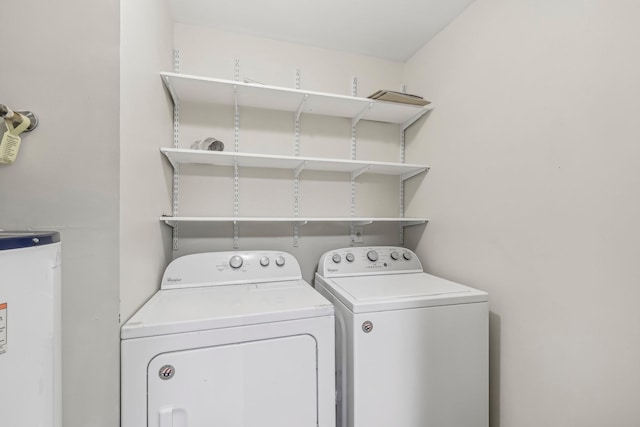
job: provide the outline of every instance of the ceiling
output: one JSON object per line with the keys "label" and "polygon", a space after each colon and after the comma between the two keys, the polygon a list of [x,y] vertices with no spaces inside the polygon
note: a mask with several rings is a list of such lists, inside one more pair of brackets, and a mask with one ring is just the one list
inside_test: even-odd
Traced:
{"label": "ceiling", "polygon": [[404,62],[465,9],[474,0],[168,0],[175,22],[209,27],[225,31],[290,42]]}

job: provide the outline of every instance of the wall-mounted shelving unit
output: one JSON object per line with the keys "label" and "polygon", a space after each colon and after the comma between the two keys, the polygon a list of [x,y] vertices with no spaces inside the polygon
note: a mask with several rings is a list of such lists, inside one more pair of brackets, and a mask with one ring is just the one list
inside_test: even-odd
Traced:
{"label": "wall-mounted shelving unit", "polygon": [[[339,224],[343,223],[351,226],[352,242],[354,238],[353,227],[376,223],[396,223],[400,228],[427,223],[427,218],[405,218],[403,206],[403,185],[404,181],[428,170],[428,166],[404,163],[404,131],[432,108],[432,105],[424,106],[380,101],[354,96],[348,96],[250,83],[239,82],[238,63],[236,63],[236,80],[227,80],[167,72],[161,72],[161,78],[171,95],[174,105],[174,148],[160,148],[174,168],[174,182],[173,215],[161,217],[163,221],[174,228],[174,248],[177,248],[177,228],[179,224],[192,223],[232,223],[234,228],[234,247],[238,246],[238,225],[242,223],[291,223],[293,227],[294,246],[298,245],[298,227],[307,223],[322,222]],[[342,172],[350,174],[352,186],[352,212],[354,212],[354,183],[359,176],[366,173],[398,176],[400,184],[400,216],[391,218],[361,217],[299,217],[298,212],[299,197],[296,190],[294,197],[294,217],[244,217],[238,214],[238,172],[239,167],[282,169],[291,169],[296,183],[302,170]],[[300,118],[303,113],[352,119],[352,160],[247,153],[238,151],[238,119],[240,106],[293,113],[296,124],[296,155]],[[184,164],[200,164],[214,167],[225,166],[234,167],[234,217],[200,217],[178,216],[178,184],[179,167]],[[235,108],[235,140],[234,151],[219,152],[178,148],[179,106],[185,103],[227,105]],[[355,129],[361,119],[399,125],[401,133],[401,159],[400,163],[355,160]]]}

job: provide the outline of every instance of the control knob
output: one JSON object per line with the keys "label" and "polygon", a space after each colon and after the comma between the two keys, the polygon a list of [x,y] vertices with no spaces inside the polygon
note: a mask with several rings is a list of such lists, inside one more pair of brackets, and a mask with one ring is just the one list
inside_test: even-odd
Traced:
{"label": "control knob", "polygon": [[390,255],[390,257],[394,260],[398,260],[399,256],[398,252],[396,251],[392,251]]}
{"label": "control knob", "polygon": [[280,267],[285,265],[285,258],[282,256],[277,256],[275,260],[276,265]]}
{"label": "control knob", "polygon": [[230,258],[229,264],[233,269],[237,269],[241,267],[243,264],[243,259],[241,256],[235,255]]}
{"label": "control knob", "polygon": [[341,262],[341,258],[340,254],[336,253],[332,255],[332,261],[337,264]]}
{"label": "control knob", "polygon": [[351,263],[352,262],[355,260],[355,255],[354,257],[353,253],[347,253],[345,256],[346,260]]}
{"label": "control knob", "polygon": [[403,254],[403,258],[408,261],[412,259],[412,254],[409,252],[404,252]]}
{"label": "control knob", "polygon": [[370,261],[374,262],[378,260],[378,254],[375,250],[371,250],[367,252],[367,257]]}
{"label": "control knob", "polygon": [[269,265],[270,261],[268,257],[266,256],[260,258],[260,264],[261,266],[266,267]]}

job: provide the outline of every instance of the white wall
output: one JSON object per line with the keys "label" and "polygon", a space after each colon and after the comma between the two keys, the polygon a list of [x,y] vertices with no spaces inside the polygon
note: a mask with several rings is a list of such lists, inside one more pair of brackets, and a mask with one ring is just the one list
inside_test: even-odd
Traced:
{"label": "white wall", "polygon": [[640,7],[638,2],[594,0],[538,1],[478,0],[406,64],[408,89],[434,99],[436,108],[427,120],[412,130],[416,137],[407,152],[410,158],[432,164],[432,170],[419,186],[410,182],[408,215],[425,212],[431,219],[423,236],[411,240],[430,272],[489,291],[491,302],[491,426],[549,426],[640,426],[640,309],[640,271],[637,267],[640,207],[637,195],[640,184],[640,124],[638,110],[640,68],[638,26]]}
{"label": "white wall", "polygon": [[164,267],[171,256],[170,230],[158,220],[162,214],[171,214],[171,190],[172,172],[162,157],[158,146],[171,146],[173,138],[173,112],[170,99],[161,81],[159,71],[173,68],[173,24],[166,1],[150,0],[140,0],[133,2],[122,2],[120,85],[120,145],[121,191],[120,222],[120,268],[121,322],[126,321],[158,288]]}
{"label": "white wall", "polygon": [[113,426],[118,424],[118,321],[119,303],[118,299],[119,113],[119,0],[105,0],[89,2],[66,0],[51,2],[24,0],[4,7],[0,17],[4,46],[0,69],[0,102],[16,109],[30,109],[38,115],[40,123],[36,130],[24,136],[18,159],[12,166],[0,166],[0,228],[11,229],[60,230],[62,239],[63,423],[64,427]]}

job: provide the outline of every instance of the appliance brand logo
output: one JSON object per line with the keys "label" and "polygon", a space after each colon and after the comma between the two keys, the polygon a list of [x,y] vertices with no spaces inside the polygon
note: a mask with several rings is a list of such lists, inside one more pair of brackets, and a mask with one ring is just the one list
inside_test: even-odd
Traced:
{"label": "appliance brand logo", "polygon": [[160,379],[164,380],[168,380],[172,378],[174,376],[175,372],[175,368],[171,365],[165,365],[161,367],[159,371],[159,375]]}
{"label": "appliance brand logo", "polygon": [[175,278],[169,277],[168,276],[167,281],[171,283],[172,282],[178,282],[182,281],[182,278]]}

